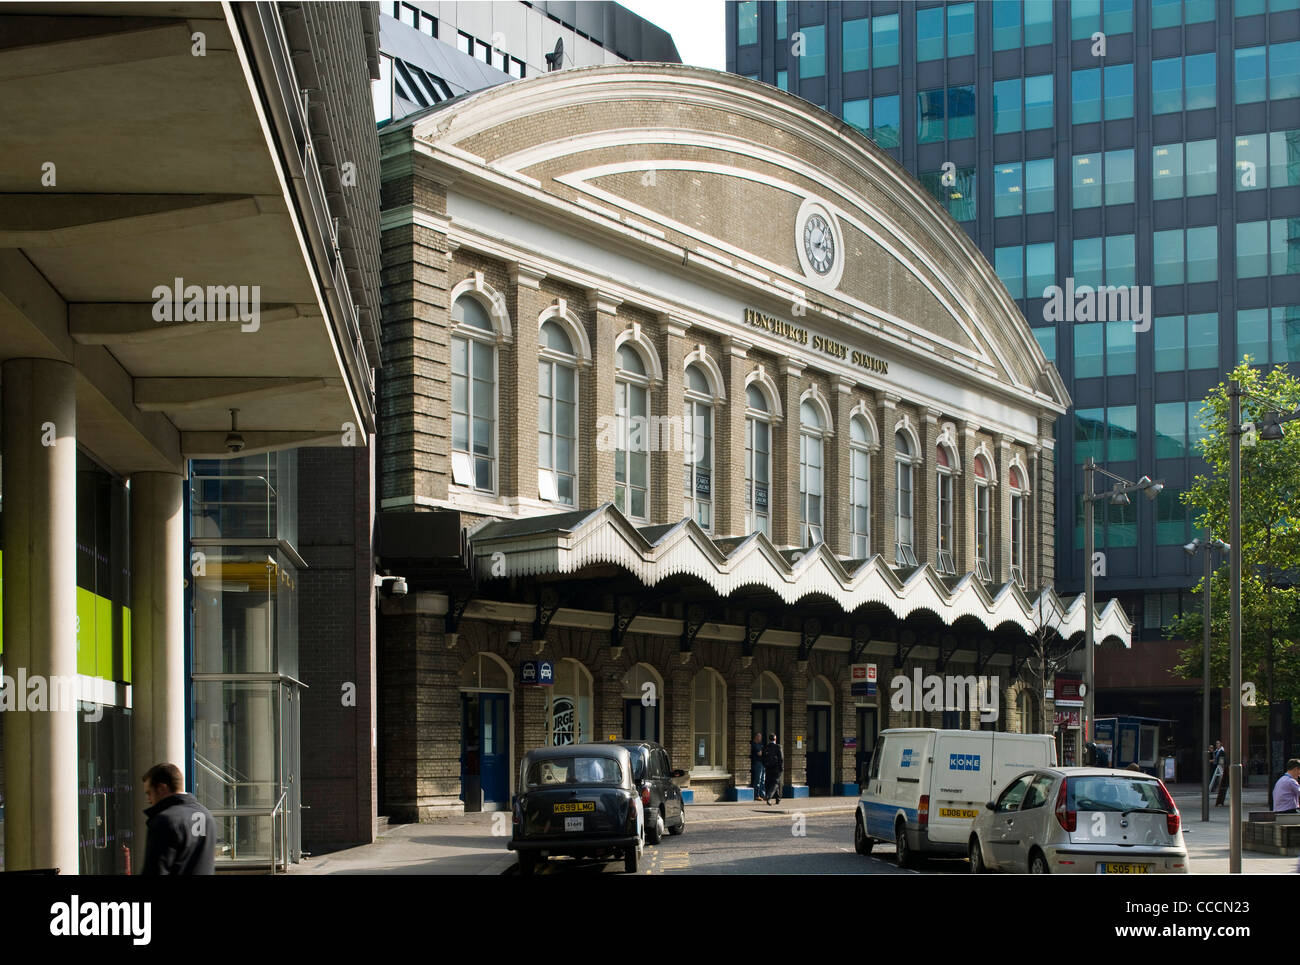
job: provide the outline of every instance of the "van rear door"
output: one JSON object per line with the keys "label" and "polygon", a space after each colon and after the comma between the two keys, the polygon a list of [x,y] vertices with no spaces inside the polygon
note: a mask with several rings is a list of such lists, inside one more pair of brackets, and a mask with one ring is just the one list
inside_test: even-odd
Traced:
{"label": "van rear door", "polygon": [[971,824],[989,799],[992,762],[990,736],[988,732],[973,731],[968,733],[940,733],[936,741],[929,790],[929,838],[931,842],[964,844],[968,840]]}

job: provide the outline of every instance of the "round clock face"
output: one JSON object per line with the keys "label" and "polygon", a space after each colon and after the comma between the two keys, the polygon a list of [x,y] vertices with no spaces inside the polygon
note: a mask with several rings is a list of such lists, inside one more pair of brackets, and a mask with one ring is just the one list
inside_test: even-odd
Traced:
{"label": "round clock face", "polygon": [[819,214],[812,214],[805,222],[803,232],[803,241],[805,253],[813,269],[820,275],[827,275],[833,267],[835,258],[835,242],[831,228],[823,216]]}

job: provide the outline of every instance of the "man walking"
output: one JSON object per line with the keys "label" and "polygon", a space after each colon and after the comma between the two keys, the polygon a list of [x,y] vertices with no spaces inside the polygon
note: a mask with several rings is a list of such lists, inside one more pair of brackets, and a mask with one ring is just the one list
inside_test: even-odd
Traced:
{"label": "man walking", "polygon": [[764,799],[769,805],[773,803],[771,799],[775,794],[775,803],[780,804],[781,779],[783,768],[783,753],[781,747],[777,741],[777,735],[773,732],[769,737],[769,741],[763,752],[763,763],[765,772],[766,784]]}
{"label": "man walking", "polygon": [[1286,771],[1275,784],[1272,795],[1273,809],[1275,813],[1297,813],[1300,809],[1300,759],[1291,758],[1287,763]]}
{"label": "man walking", "polygon": [[751,745],[751,781],[756,800],[765,796],[765,769],[763,761],[764,749],[763,734],[759,732],[754,735]]}
{"label": "man walking", "polygon": [[178,766],[162,762],[150,769],[143,777],[146,799],[151,806],[144,810],[147,817],[147,833],[143,875],[213,875],[216,831],[212,815],[194,796],[183,791],[183,778]]}
{"label": "man walking", "polygon": [[1212,791],[1217,785],[1216,806],[1224,806],[1225,793],[1228,785],[1228,776],[1226,766],[1226,750],[1221,740],[1215,742],[1214,760],[1215,768],[1214,777],[1212,781]]}

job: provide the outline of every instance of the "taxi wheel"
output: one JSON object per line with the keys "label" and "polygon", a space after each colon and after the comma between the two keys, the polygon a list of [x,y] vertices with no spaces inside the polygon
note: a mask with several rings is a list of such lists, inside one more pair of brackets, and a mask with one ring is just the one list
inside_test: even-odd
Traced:
{"label": "taxi wheel", "polygon": [[854,836],[854,844],[856,853],[860,855],[870,855],[874,844],[874,840],[866,835],[862,819],[860,812],[856,817]]}
{"label": "taxi wheel", "polygon": [[907,845],[905,826],[900,822],[896,827],[896,863],[899,868],[910,868],[914,863],[913,855]]}
{"label": "taxi wheel", "polygon": [[1044,855],[1040,851],[1036,851],[1030,856],[1029,869],[1029,874],[1046,874],[1051,873]]}
{"label": "taxi wheel", "polygon": [[648,844],[655,845],[659,844],[665,832],[665,826],[662,811],[656,811],[653,820],[646,825],[646,841]]}
{"label": "taxi wheel", "polygon": [[668,829],[668,833],[672,835],[680,835],[685,831],[686,827],[684,807],[683,807],[679,824]]}
{"label": "taxi wheel", "polygon": [[969,846],[969,855],[970,873],[975,874],[985,874],[989,871],[982,858],[982,851],[977,838],[972,836]]}
{"label": "taxi wheel", "polygon": [[626,850],[624,857],[624,864],[625,872],[635,874],[638,869],[638,850],[634,846]]}

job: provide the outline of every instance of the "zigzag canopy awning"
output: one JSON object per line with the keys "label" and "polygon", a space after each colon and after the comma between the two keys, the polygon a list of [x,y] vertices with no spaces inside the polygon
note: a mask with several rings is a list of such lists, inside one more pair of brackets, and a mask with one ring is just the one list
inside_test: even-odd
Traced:
{"label": "zigzag canopy awning", "polygon": [[[1067,605],[1048,587],[1034,600],[1011,580],[994,590],[970,573],[945,580],[927,562],[909,572],[897,572],[878,555],[863,561],[841,561],[822,543],[795,553],[778,550],[765,535],[757,532],[742,539],[714,540],[689,518],[669,526],[634,527],[610,502],[597,508],[517,520],[486,522],[470,534],[472,559],[477,579],[578,574],[586,568],[613,564],[632,574],[647,588],[683,574],[699,580],[723,598],[743,588],[764,587],[790,606],[812,595],[832,600],[848,614],[867,604],[882,606],[902,620],[921,610],[933,612],[948,626],[964,616],[974,618],[990,631],[1013,624],[1030,636],[1043,626],[1067,637],[1084,632],[1085,600],[1081,594]],[[1131,647],[1132,623],[1114,599],[1093,617],[1095,641]]]}

